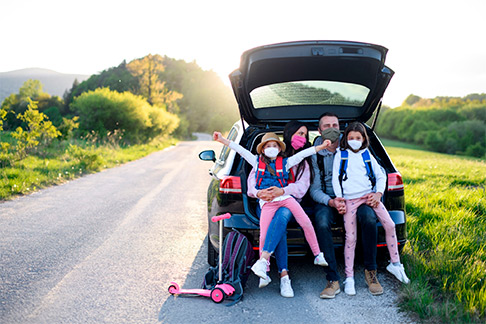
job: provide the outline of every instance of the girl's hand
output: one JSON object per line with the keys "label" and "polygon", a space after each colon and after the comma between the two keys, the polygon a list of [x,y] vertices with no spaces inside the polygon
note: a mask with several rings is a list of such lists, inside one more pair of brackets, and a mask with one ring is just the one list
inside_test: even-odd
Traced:
{"label": "girl's hand", "polygon": [[318,152],[331,146],[331,144],[332,144],[330,140],[326,139],[327,140],[324,140],[322,144],[316,146],[316,152]]}
{"label": "girl's hand", "polygon": [[378,193],[369,193],[367,196],[367,200],[366,204],[373,208],[378,206],[382,196],[382,193]]}
{"label": "girl's hand", "polygon": [[213,134],[213,140],[214,140],[221,143],[225,145],[229,145],[229,140],[223,137],[223,135],[219,132],[215,131]]}

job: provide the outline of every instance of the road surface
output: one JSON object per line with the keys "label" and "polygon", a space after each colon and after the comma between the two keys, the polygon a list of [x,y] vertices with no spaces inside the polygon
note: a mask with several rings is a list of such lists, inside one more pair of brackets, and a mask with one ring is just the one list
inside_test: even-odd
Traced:
{"label": "road surface", "polygon": [[397,281],[380,268],[379,278],[385,289],[383,296],[372,297],[367,291],[361,268],[357,264],[356,279],[357,296],[350,297],[342,293],[333,300],[322,300],[317,297],[326,284],[322,268],[312,265],[310,260],[294,260],[289,262],[295,298],[284,298],[279,295],[279,284],[275,268],[271,269],[273,282],[264,289],[257,289],[258,281],[253,274],[249,279],[243,301],[229,308],[203,297],[171,296],[167,291],[170,282],[175,281],[185,288],[199,288],[208,267],[206,260],[206,240],[207,226],[206,191],[210,179],[208,173],[211,163],[198,160],[198,153],[208,147],[220,151],[220,144],[207,141],[184,142],[136,161],[0,204],[0,323],[258,323],[413,323],[408,317],[397,310]]}

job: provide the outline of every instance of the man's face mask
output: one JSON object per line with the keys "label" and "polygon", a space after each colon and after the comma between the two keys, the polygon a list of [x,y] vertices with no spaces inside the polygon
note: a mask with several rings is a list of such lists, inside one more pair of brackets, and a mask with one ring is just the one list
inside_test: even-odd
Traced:
{"label": "man's face mask", "polygon": [[337,129],[332,127],[322,131],[321,136],[323,139],[324,140],[329,140],[333,143],[337,141],[338,140],[340,136],[340,131]]}

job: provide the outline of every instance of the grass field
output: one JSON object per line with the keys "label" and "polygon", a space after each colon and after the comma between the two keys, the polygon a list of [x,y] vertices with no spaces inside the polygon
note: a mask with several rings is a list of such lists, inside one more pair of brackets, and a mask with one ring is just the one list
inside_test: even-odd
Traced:
{"label": "grass field", "polygon": [[0,169],[0,200],[6,200],[19,195],[31,193],[41,188],[62,183],[80,176],[116,166],[142,157],[176,143],[176,139],[168,138],[158,138],[147,144],[122,147],[116,144],[108,142],[97,144],[79,140],[67,142],[60,142],[44,150],[38,154],[29,156],[25,159],[15,162],[9,166],[5,166]]}
{"label": "grass field", "polygon": [[396,143],[385,141],[389,154],[404,178],[409,241],[404,249],[402,258],[412,282],[402,288],[403,307],[418,314],[420,318],[427,322],[438,323],[482,323],[486,322],[486,173],[486,161],[427,152],[416,149],[397,147]]}

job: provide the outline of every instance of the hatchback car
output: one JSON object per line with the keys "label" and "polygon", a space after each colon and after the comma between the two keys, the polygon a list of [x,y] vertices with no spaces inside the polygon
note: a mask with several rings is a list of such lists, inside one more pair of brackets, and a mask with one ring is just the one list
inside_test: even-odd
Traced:
{"label": "hatchback car", "polygon": [[[241,145],[254,153],[264,133],[271,131],[281,135],[285,124],[292,120],[298,120],[305,123],[310,131],[317,131],[319,118],[324,112],[331,112],[339,116],[341,132],[352,121],[364,122],[370,141],[369,150],[387,173],[388,179],[386,191],[382,199],[396,225],[397,238],[401,249],[407,238],[403,180],[373,130],[380,110],[382,97],[394,73],[385,63],[387,48],[378,45],[345,41],[300,41],[267,45],[248,50],[242,54],[240,67],[229,75],[242,118],[229,131],[227,138]],[[233,217],[224,221],[225,234],[233,228],[245,234],[257,251],[259,244],[259,220],[256,214],[257,201],[247,195],[247,178],[251,168],[245,160],[227,147],[223,147],[218,156],[211,150],[200,152],[200,159],[215,162],[210,171],[212,178],[208,190],[208,263],[214,266],[217,261],[219,235],[218,226],[210,221],[212,216],[229,212]],[[295,223],[290,223],[287,230],[289,256],[296,255],[302,256],[310,252],[301,228]],[[338,221],[333,228],[334,247],[342,246],[344,239],[343,223]],[[386,246],[384,230],[378,221],[378,247]],[[312,199],[304,199],[303,207],[312,218]]]}

